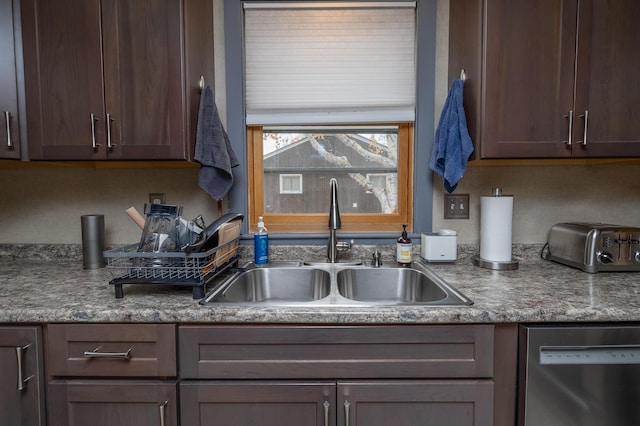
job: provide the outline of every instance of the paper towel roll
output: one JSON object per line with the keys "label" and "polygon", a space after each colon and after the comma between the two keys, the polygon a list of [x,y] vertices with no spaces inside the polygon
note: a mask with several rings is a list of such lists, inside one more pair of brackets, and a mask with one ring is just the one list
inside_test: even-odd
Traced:
{"label": "paper towel roll", "polygon": [[513,196],[493,196],[491,197],[481,197],[481,214],[480,237],[480,258],[485,260],[497,262],[510,262],[512,259],[512,230]]}

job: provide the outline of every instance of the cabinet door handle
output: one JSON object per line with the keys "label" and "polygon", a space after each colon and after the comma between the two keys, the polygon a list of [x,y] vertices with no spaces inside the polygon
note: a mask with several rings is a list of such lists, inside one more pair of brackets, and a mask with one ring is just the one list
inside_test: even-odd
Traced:
{"label": "cabinet door handle", "polygon": [[18,391],[23,391],[26,387],[27,382],[34,376],[30,376],[25,379],[24,376],[24,353],[30,345],[26,345],[24,346],[20,346],[16,347],[17,365],[17,373],[18,377],[17,382],[17,387]]}
{"label": "cabinet door handle", "polygon": [[9,111],[4,111],[6,125],[7,141],[7,147],[12,149],[13,145],[13,144],[11,136],[11,115]]}
{"label": "cabinet door handle", "polygon": [[159,406],[160,416],[160,426],[165,426],[166,422],[165,423],[166,406],[168,405],[168,401],[164,401],[164,403]]}
{"label": "cabinet door handle", "polygon": [[324,426],[328,426],[329,424],[329,413],[330,403],[327,401],[325,401],[323,405],[324,411]]}
{"label": "cabinet door handle", "polygon": [[345,426],[349,426],[350,408],[350,403],[347,401],[344,402],[345,420]]}
{"label": "cabinet door handle", "polygon": [[95,115],[96,114],[92,114],[90,115],[91,123],[91,130],[92,144],[92,148],[95,149],[100,145],[96,143],[96,139],[95,124],[98,119]]}
{"label": "cabinet door handle", "polygon": [[585,110],[584,114],[579,116],[579,117],[584,119],[584,123],[583,140],[578,142],[585,146],[587,145],[587,135],[588,123],[588,119],[589,111]]}
{"label": "cabinet door handle", "polygon": [[111,124],[114,120],[110,113],[106,115],[107,127],[107,149],[111,149],[116,145],[112,143],[112,129]]}
{"label": "cabinet door handle", "polygon": [[571,146],[572,144],[573,124],[573,117],[574,113],[571,109],[568,114],[564,116],[564,118],[568,118],[568,140],[564,141],[563,141],[567,146]]}
{"label": "cabinet door handle", "polygon": [[131,358],[131,354],[132,348],[130,348],[125,352],[99,352],[99,347],[91,351],[84,351],[84,358],[100,358],[123,359],[127,359],[127,360]]}

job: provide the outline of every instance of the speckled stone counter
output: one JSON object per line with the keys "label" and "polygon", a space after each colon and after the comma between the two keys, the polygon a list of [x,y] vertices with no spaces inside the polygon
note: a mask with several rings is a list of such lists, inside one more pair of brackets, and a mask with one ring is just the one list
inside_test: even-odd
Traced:
{"label": "speckled stone counter", "polygon": [[474,305],[455,307],[390,306],[341,307],[337,306],[292,307],[230,306],[202,306],[192,298],[191,288],[179,288],[171,286],[136,285],[125,286],[124,299],[116,299],[113,286],[108,283],[113,278],[107,269],[83,270],[81,257],[77,257],[77,248],[64,248],[64,257],[49,246],[51,256],[25,256],[22,252],[0,247],[0,323],[98,322],[170,322],[183,323],[202,322],[247,323],[326,323],[347,324],[453,323],[577,322],[591,322],[640,321],[640,273],[610,273],[588,274],[572,268],[543,260],[538,256],[539,246],[514,248],[514,259],[519,260],[519,269],[512,271],[494,271],[474,266],[472,262],[473,249],[461,249],[458,261],[452,264],[429,264],[430,268],[473,301]]}

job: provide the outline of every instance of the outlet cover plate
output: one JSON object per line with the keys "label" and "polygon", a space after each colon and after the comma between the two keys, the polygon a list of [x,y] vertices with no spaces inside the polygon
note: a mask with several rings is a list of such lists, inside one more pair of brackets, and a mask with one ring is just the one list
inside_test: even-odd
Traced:
{"label": "outlet cover plate", "polygon": [[469,219],[469,194],[444,194],[444,219]]}
{"label": "outlet cover plate", "polygon": [[149,193],[149,203],[156,204],[165,204],[166,202],[166,197],[165,193]]}

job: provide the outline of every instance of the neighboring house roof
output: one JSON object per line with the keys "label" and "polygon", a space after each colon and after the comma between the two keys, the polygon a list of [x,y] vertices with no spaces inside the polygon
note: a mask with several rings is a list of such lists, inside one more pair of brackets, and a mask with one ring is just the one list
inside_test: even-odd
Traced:
{"label": "neighboring house roof", "polygon": [[[281,172],[307,170],[311,171],[330,170],[338,170],[345,171],[344,167],[333,163],[327,159],[326,153],[341,157],[345,157],[351,166],[348,170],[352,172],[364,172],[375,173],[396,172],[397,168],[393,167],[386,167],[377,162],[368,160],[334,136],[330,134],[324,134],[322,138],[316,138],[321,150],[316,149],[312,144],[309,138],[304,138],[270,153],[264,157],[264,172]],[[383,156],[387,156],[388,147],[359,135],[353,135],[351,139],[358,143],[364,149],[377,152]]]}

